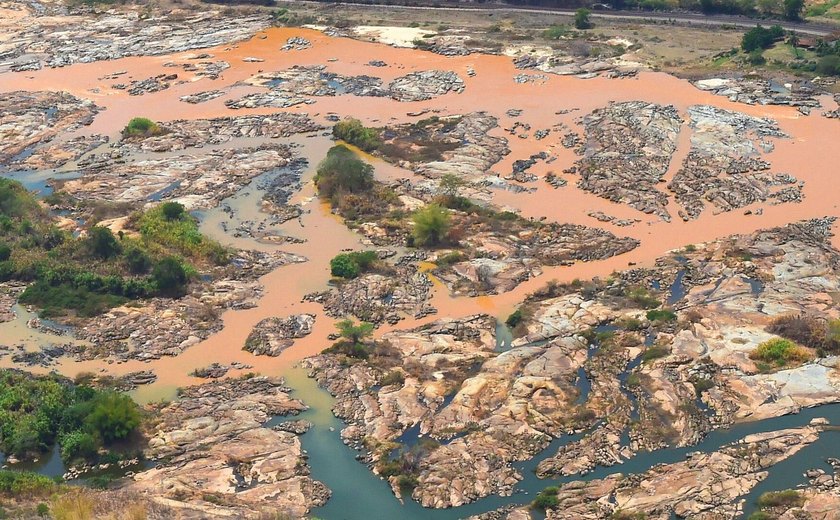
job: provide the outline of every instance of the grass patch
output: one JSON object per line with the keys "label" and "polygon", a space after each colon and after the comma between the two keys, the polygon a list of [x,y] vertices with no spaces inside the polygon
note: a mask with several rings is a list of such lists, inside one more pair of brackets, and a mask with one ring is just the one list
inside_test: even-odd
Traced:
{"label": "grass patch", "polygon": [[786,339],[780,338],[773,338],[761,344],[749,354],[750,359],[762,363],[772,366],[783,367],[792,364],[796,364],[804,362],[811,358],[810,353],[805,349]]}

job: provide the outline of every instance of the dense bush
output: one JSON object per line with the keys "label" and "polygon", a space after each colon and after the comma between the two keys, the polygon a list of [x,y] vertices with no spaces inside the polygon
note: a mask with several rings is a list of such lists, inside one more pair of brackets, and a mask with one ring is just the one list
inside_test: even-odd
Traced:
{"label": "dense bush", "polygon": [[91,460],[95,458],[100,447],[109,445],[112,441],[124,439],[134,432],[140,424],[140,410],[129,397],[109,390],[98,390],[82,385],[74,385],[70,381],[55,375],[37,376],[18,371],[2,370],[0,374],[0,452],[21,457],[36,456],[51,449],[55,442],[59,443],[62,458],[68,462],[81,458]]}
{"label": "dense bush", "polygon": [[745,33],[742,38],[741,48],[748,53],[768,48],[776,41],[784,37],[784,29],[777,25],[772,26],[769,28],[765,28],[760,25],[759,25]]}
{"label": "dense bush", "polygon": [[810,357],[809,353],[801,347],[786,339],[780,338],[774,338],[762,343],[748,355],[752,359],[759,362],[781,367],[791,363],[807,361]]}
{"label": "dense bush", "polygon": [[185,293],[186,286],[189,280],[188,274],[184,266],[180,260],[172,255],[164,258],[155,265],[152,273],[157,289],[161,294],[174,297],[181,296]]}
{"label": "dense bush", "polygon": [[795,490],[783,490],[785,491],[767,492],[762,494],[757,501],[758,506],[762,508],[769,507],[783,507],[787,508],[800,507],[804,504],[805,500],[802,494]]}
{"label": "dense bush", "polygon": [[41,495],[48,494],[54,490],[57,485],[55,481],[48,477],[33,472],[21,471],[0,470],[0,493],[7,493],[18,496],[35,495]]}
{"label": "dense bush", "polygon": [[331,200],[334,206],[339,205],[342,195],[359,193],[371,190],[374,184],[373,171],[372,167],[358,158],[350,149],[342,145],[332,146],[328,152],[326,158],[319,164],[315,178],[315,182],[321,197]]}
{"label": "dense bush", "polygon": [[818,74],[832,76],[840,76],[840,55],[833,54],[821,57],[817,63],[815,70]]}
{"label": "dense bush", "polygon": [[450,228],[450,216],[447,209],[435,204],[431,204],[415,213],[413,218],[414,224],[413,234],[415,246],[435,246],[441,244],[444,240]]}
{"label": "dense bush", "polygon": [[342,140],[357,147],[362,150],[368,152],[374,151],[382,144],[378,132],[374,129],[365,127],[358,119],[346,119],[337,123],[333,127],[333,134],[336,139]]}
{"label": "dense bush", "polygon": [[554,509],[558,507],[559,503],[558,496],[559,489],[556,487],[551,486],[541,490],[532,503],[532,508],[543,510]]}
{"label": "dense bush", "polygon": [[91,256],[105,260],[115,257],[121,253],[121,246],[109,228],[98,226],[93,226],[88,233],[87,242]]}
{"label": "dense bush", "polygon": [[127,137],[142,136],[150,136],[162,134],[163,132],[162,128],[155,122],[145,117],[136,117],[131,119],[123,131],[123,135]]}
{"label": "dense bush", "polygon": [[348,279],[356,278],[360,274],[368,270],[378,261],[378,257],[375,251],[364,251],[360,252],[342,253],[333,258],[330,263],[331,272],[332,276]]}

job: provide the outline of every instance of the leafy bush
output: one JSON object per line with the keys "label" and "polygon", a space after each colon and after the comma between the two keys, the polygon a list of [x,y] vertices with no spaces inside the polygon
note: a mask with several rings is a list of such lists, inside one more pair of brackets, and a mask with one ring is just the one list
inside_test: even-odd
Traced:
{"label": "leafy bush", "polygon": [[315,182],[321,197],[331,200],[334,206],[338,204],[341,196],[350,193],[358,193],[371,190],[373,186],[373,167],[359,159],[350,149],[342,145],[332,146],[328,152],[326,158],[319,164],[315,178]]}
{"label": "leafy bush", "polygon": [[4,242],[0,242],[0,262],[8,260],[11,256],[12,250],[10,246]]}
{"label": "leafy bush", "polygon": [[833,54],[831,55],[823,56],[818,61],[815,69],[818,74],[830,76],[840,76],[840,56]]}
{"label": "leafy bush", "polygon": [[765,28],[758,24],[755,28],[751,29],[742,36],[741,48],[747,53],[751,53],[755,51],[769,48],[775,41],[784,37],[784,29],[777,25],[772,26],[769,28]]}
{"label": "leafy bush", "polygon": [[781,507],[789,508],[796,507],[800,507],[804,504],[805,500],[802,494],[795,490],[783,490],[785,491],[767,492],[763,493],[759,498],[757,502],[758,506],[762,508]]}
{"label": "leafy bush", "polygon": [[431,204],[420,210],[413,217],[414,225],[413,234],[414,240],[414,244],[418,246],[434,246],[440,244],[444,239],[450,228],[450,216],[448,210],[436,204]]}
{"label": "leafy bush", "polygon": [[670,352],[668,348],[663,346],[651,346],[644,351],[642,355],[642,360],[646,362],[663,357],[667,356]]}
{"label": "leafy bush", "polygon": [[675,321],[677,317],[676,313],[671,310],[665,309],[653,309],[646,312],[646,318],[652,322],[666,322]]}
{"label": "leafy bush", "polygon": [[185,292],[186,286],[189,280],[187,271],[181,261],[177,258],[173,256],[168,256],[157,263],[154,267],[152,275],[158,290],[163,295],[175,297],[182,296]]}
{"label": "leafy bush", "polygon": [[43,495],[51,493],[56,487],[56,483],[50,478],[33,472],[23,471],[0,470],[0,492],[16,495]]}
{"label": "leafy bush", "polygon": [[773,338],[762,343],[748,355],[754,360],[778,366],[784,366],[789,363],[802,362],[806,361],[811,358],[808,352],[787,339],[779,338]]}
{"label": "leafy bush", "polygon": [[92,256],[106,260],[119,255],[121,251],[121,247],[116,238],[108,227],[94,226],[89,231],[87,239],[87,244],[90,250]]}
{"label": "leafy bush", "polygon": [[576,29],[582,30],[591,28],[592,24],[590,18],[591,13],[588,9],[580,8],[576,10],[574,18],[574,25]]}
{"label": "leafy bush", "polygon": [[122,132],[125,137],[145,136],[143,137],[158,135],[164,132],[162,129],[156,122],[144,117],[135,117],[129,121],[129,122]]}
{"label": "leafy bush", "polygon": [[111,391],[101,393],[94,398],[94,405],[92,411],[84,421],[89,430],[95,433],[106,442],[110,442],[127,438],[140,424],[141,418],[137,406],[129,396]]}
{"label": "leafy bush", "polygon": [[333,276],[341,277],[347,279],[357,278],[361,273],[367,271],[378,261],[378,257],[375,251],[364,251],[360,252],[342,253],[333,258],[330,263],[332,277]]}
{"label": "leafy bush", "polygon": [[380,382],[381,386],[398,385],[403,385],[405,381],[405,376],[401,371],[397,370],[390,370],[386,375],[381,378]]}
{"label": "leafy bush", "polygon": [[532,503],[533,508],[542,510],[555,509],[559,504],[558,494],[559,488],[551,486],[544,489],[539,493]]}
{"label": "leafy bush", "polygon": [[366,128],[358,119],[346,119],[337,123],[333,127],[333,134],[335,138],[345,141],[355,146],[364,151],[369,152],[376,150],[382,144],[377,131],[371,128]]}
{"label": "leafy bush", "polygon": [[520,324],[523,319],[523,314],[521,309],[517,309],[512,313],[511,313],[505,321],[505,323],[508,327],[513,328]]}
{"label": "leafy bush", "polygon": [[165,218],[165,219],[170,221],[175,220],[179,220],[183,217],[185,213],[185,209],[183,205],[179,203],[175,202],[166,202],[160,205],[161,212]]}

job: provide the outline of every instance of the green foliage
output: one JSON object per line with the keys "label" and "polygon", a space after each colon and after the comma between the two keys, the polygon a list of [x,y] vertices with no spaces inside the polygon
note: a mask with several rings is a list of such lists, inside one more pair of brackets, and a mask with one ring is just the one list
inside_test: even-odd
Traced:
{"label": "green foliage", "polygon": [[784,37],[784,31],[780,26],[776,25],[766,28],[758,25],[744,34],[742,38],[741,47],[745,52],[750,53],[755,51],[769,48],[775,41]]}
{"label": "green foliage", "polygon": [[154,280],[158,291],[163,295],[175,297],[182,296],[185,292],[189,277],[186,269],[181,261],[172,255],[164,258],[155,265],[152,274]]}
{"label": "green foliage", "polygon": [[85,423],[89,431],[93,432],[103,439],[106,443],[127,438],[140,424],[141,418],[137,406],[129,396],[111,391],[98,394],[94,400],[94,406],[91,412],[86,418]]}
{"label": "green foliage", "polygon": [[646,312],[646,318],[652,322],[668,322],[675,321],[677,317],[676,313],[671,310],[667,309],[653,309]]}
{"label": "green foliage", "polygon": [[784,13],[784,17],[789,20],[796,21],[800,20],[805,4],[804,0],[783,0]]}
{"label": "green foliage", "polygon": [[752,513],[751,513],[747,520],[775,520],[777,517],[769,513],[761,511],[757,511]]}
{"label": "green foliage", "polygon": [[340,335],[344,338],[356,344],[361,343],[372,335],[374,328],[373,324],[366,322],[360,322],[356,325],[350,318],[337,322],[336,326]]}
{"label": "green foliage", "polygon": [[120,254],[121,248],[116,238],[108,227],[95,226],[90,229],[86,240],[92,256],[105,260],[115,257]]}
{"label": "green foliage", "polygon": [[163,131],[159,125],[150,119],[143,117],[136,117],[131,119],[123,131],[123,136],[128,137],[142,136],[145,137],[157,135],[161,134]]}
{"label": "green foliage", "polygon": [[758,506],[762,508],[783,507],[787,508],[800,507],[805,504],[805,499],[801,493],[795,490],[783,490],[785,491],[767,492],[762,494],[757,501]]}
{"label": "green foliage", "polygon": [[141,247],[137,245],[133,245],[126,248],[124,252],[125,259],[130,273],[137,275],[148,273],[153,265],[152,257]]}
{"label": "green foliage", "polygon": [[95,316],[104,312],[113,307],[121,305],[129,300],[125,297],[120,295],[92,291],[84,287],[75,286],[71,283],[63,283],[56,285],[52,285],[44,281],[39,280],[26,288],[19,298],[19,302],[36,306],[41,309],[41,314],[45,317],[52,317],[64,315],[67,309],[73,309],[78,316],[85,317]]}
{"label": "green foliage", "polygon": [[766,59],[765,59],[761,50],[757,49],[747,54],[747,62],[751,65],[757,66],[758,65],[762,65],[766,63]]}
{"label": "green foliage", "polygon": [[36,507],[36,512],[39,516],[43,518],[48,516],[50,511],[49,506],[45,503],[38,503]]}
{"label": "green foliage", "polygon": [[523,318],[523,313],[520,307],[513,312],[509,315],[505,321],[506,325],[511,328],[514,328],[522,322]]}
{"label": "green foliage", "polygon": [[775,365],[780,367],[792,363],[807,361],[810,357],[809,353],[789,340],[781,338],[773,338],[762,343],[751,352],[748,356],[753,360]]}
{"label": "green foliage", "polygon": [[588,9],[580,8],[576,10],[574,18],[574,25],[576,29],[582,30],[591,28],[592,24],[590,18],[591,13]]}
{"label": "green foliage", "polygon": [[373,189],[373,167],[359,159],[350,149],[342,145],[332,146],[328,152],[326,158],[319,164],[315,178],[320,197],[331,200],[334,206],[339,204],[342,195],[365,192]]}
{"label": "green foliage", "polygon": [[138,225],[144,245],[149,249],[168,249],[170,253],[175,253],[197,260],[207,260],[218,265],[223,265],[229,262],[229,252],[217,242],[203,235],[198,228],[198,221],[190,215],[182,211],[175,216],[177,210],[167,203],[159,205],[147,211],[140,216]]}
{"label": "green foliage", "polygon": [[36,201],[19,182],[4,178],[0,178],[0,214],[12,220],[27,217],[27,218],[34,214],[38,214],[42,213]]}
{"label": "green foliage", "polygon": [[362,150],[368,152],[374,151],[382,144],[377,130],[365,127],[359,120],[350,118],[336,123],[333,127],[333,136],[337,139],[342,140],[357,147]]}
{"label": "green foliage", "polygon": [[37,376],[14,370],[0,370],[0,452],[21,457],[35,456],[48,450],[58,441],[62,458],[68,462],[79,458],[94,460],[100,447],[113,441],[123,439],[136,430],[140,423],[140,410],[128,396],[111,391],[100,391],[84,385],[74,385],[68,380],[55,375]]}
{"label": "green foliage", "polygon": [[831,76],[840,76],[840,56],[834,54],[822,56],[817,63],[815,71],[820,75]]}
{"label": "green foliage", "polygon": [[667,356],[670,352],[668,348],[663,346],[651,346],[646,349],[642,354],[642,360],[646,362],[663,357]]}
{"label": "green foliage", "polygon": [[378,257],[375,251],[364,251],[360,252],[342,253],[333,258],[330,263],[331,272],[332,276],[348,279],[356,278],[360,274],[369,270],[378,261]]}
{"label": "green foliage", "polygon": [[4,242],[0,242],[0,262],[8,260],[11,256],[12,252],[12,248]]}
{"label": "green foliage", "polygon": [[556,509],[559,504],[558,494],[559,490],[557,487],[551,486],[541,490],[532,503],[533,508],[545,511],[549,509]]}
{"label": "green foliage", "polygon": [[444,197],[451,198],[457,197],[459,189],[465,184],[463,180],[454,174],[448,173],[442,176],[439,181],[439,191]]}
{"label": "green foliage", "polygon": [[33,472],[6,470],[0,470],[0,493],[6,493],[18,496],[25,495],[43,495],[48,494],[55,490],[57,486],[54,480],[48,477]]}
{"label": "green foliage", "polygon": [[638,306],[644,309],[652,309],[660,306],[661,304],[658,298],[654,297],[645,287],[633,287],[625,289],[625,296]]}
{"label": "green foliage", "polygon": [[450,216],[448,210],[436,204],[431,204],[415,213],[413,218],[414,224],[413,234],[414,240],[414,244],[418,246],[435,246],[443,242],[446,235],[450,227]]}
{"label": "green foliage", "polygon": [[91,433],[80,430],[76,430],[62,436],[59,441],[61,458],[66,461],[71,461],[79,459],[90,459],[96,455],[97,445],[96,439]]}
{"label": "green foliage", "polygon": [[160,210],[165,219],[169,221],[178,220],[182,219],[185,214],[185,208],[182,204],[175,202],[166,202],[160,205]]}
{"label": "green foliage", "polygon": [[542,32],[542,38],[550,40],[557,40],[569,33],[569,28],[564,25],[553,25]]}

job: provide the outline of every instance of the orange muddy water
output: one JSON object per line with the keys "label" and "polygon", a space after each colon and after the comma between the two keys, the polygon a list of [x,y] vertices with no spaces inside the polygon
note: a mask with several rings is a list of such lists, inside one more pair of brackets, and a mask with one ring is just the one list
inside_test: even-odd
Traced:
{"label": "orange muddy water", "polygon": [[[343,38],[332,38],[314,30],[277,28],[264,31],[248,41],[194,52],[155,57],[141,57],[0,75],[0,92],[15,90],[65,90],[107,108],[78,133],[104,133],[115,139],[128,120],[139,115],[160,121],[271,113],[281,109],[230,110],[223,102],[257,90],[239,83],[261,71],[278,71],[294,65],[326,65],[328,71],[348,75],[370,74],[387,81],[412,71],[439,69],[456,71],[467,84],[463,94],[450,93],[429,101],[405,103],[386,98],[350,96],[314,97],[315,103],[284,109],[290,112],[307,112],[320,122],[327,113],[355,117],[372,126],[417,120],[406,113],[424,111],[443,115],[485,111],[497,117],[501,126],[491,133],[508,138],[511,154],[493,167],[494,173],[510,174],[512,162],[545,150],[558,158],[551,166],[540,162],[528,172],[541,176],[551,170],[570,182],[559,190],[537,181],[533,194],[494,190],[494,203],[519,210],[524,216],[601,227],[618,235],[630,236],[642,242],[634,251],[606,260],[545,269],[543,274],[502,295],[477,298],[451,298],[442,284],[434,283],[432,304],[439,313],[421,320],[406,319],[395,327],[408,328],[442,317],[486,313],[504,317],[529,293],[553,278],[562,281],[608,275],[633,263],[644,267],[670,250],[736,233],[746,233],[807,218],[839,215],[836,174],[840,151],[836,146],[840,121],[824,118],[816,111],[805,117],[791,107],[747,106],[695,89],[690,83],[661,73],[641,73],[634,79],[579,78],[550,75],[546,82],[519,84],[512,79],[519,72],[508,57],[483,55],[452,57]],[[523,111],[518,121],[530,124],[532,130],[549,129],[561,122],[582,134],[578,119],[611,101],[639,100],[674,105],[684,116],[689,105],[708,104],[774,120],[793,138],[775,140],[775,151],[763,157],[779,172],[788,172],[804,182],[804,203],[756,206],[717,215],[709,207],[698,220],[682,222],[672,200],[669,210],[675,220],[670,223],[575,188],[575,178],[559,173],[573,164],[577,156],[560,144],[563,131],[553,131],[545,140],[520,139],[503,131],[514,122],[505,112],[512,107]],[[281,267],[262,278],[266,292],[256,308],[224,312],[224,329],[179,355],[149,362],[132,361],[120,364],[65,361],[56,368],[69,376],[85,371],[105,371],[115,375],[138,370],[154,370],[158,382],[138,390],[135,395],[140,402],[172,396],[175,388],[198,381],[187,373],[211,363],[244,362],[263,373],[277,373],[328,346],[335,320],[325,315],[319,304],[300,302],[306,293],[327,288],[329,259],[345,248],[362,248],[361,240],[314,198],[314,188],[309,181],[295,198],[307,211],[301,219],[283,224],[283,232],[308,240],[302,244],[270,246],[306,257],[308,262]],[[241,349],[253,326],[263,318],[305,312],[317,315],[313,332],[276,358],[254,356]],[[231,64],[218,80],[204,79],[163,64],[193,62],[190,58],[206,52]],[[132,96],[112,85],[174,72],[187,81],[157,93]],[[303,145],[298,152],[310,161],[304,180],[310,181],[313,169],[332,143],[327,137],[294,138]],[[689,149],[690,129],[684,124],[667,180],[671,178]],[[413,173],[369,157],[379,178],[411,177]],[[225,96],[195,105],[179,101],[180,96],[215,89],[226,90]],[[224,233],[217,225],[218,215],[210,215],[203,228],[222,242],[241,247],[246,245]],[[593,210],[619,218],[641,220],[631,227],[618,228],[587,216]],[[307,50],[280,51],[280,47],[292,36],[303,36],[313,43]],[[0,327],[4,337],[27,333],[11,327]],[[387,67],[372,67],[366,64],[373,59],[386,61]],[[743,210],[760,208],[764,215],[745,215]],[[128,71],[115,79],[100,79],[117,71]],[[249,56],[265,61],[253,63],[242,61]],[[467,75],[469,66],[477,72],[474,78]],[[9,367],[10,359],[3,358],[0,365]],[[393,329],[385,325],[378,333]]]}

